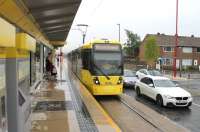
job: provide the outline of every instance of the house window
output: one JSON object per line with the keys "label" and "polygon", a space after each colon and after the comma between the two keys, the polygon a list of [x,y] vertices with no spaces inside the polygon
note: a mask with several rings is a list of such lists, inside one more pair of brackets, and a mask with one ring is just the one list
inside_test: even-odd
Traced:
{"label": "house window", "polygon": [[192,59],[182,59],[182,66],[192,66]]}
{"label": "house window", "polygon": [[182,48],[183,52],[184,53],[192,53],[192,48],[190,47],[184,47]]}
{"label": "house window", "polygon": [[173,59],[171,58],[163,58],[163,65],[172,65],[173,63]]}
{"label": "house window", "polygon": [[174,50],[174,48],[170,47],[164,47],[163,50],[165,52],[173,52]]}
{"label": "house window", "polygon": [[198,47],[197,50],[197,52],[200,52],[200,47]]}

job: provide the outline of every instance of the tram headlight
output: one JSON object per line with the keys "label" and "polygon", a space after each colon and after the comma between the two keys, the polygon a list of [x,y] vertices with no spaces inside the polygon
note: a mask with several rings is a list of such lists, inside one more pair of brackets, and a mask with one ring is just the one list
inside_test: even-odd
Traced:
{"label": "tram headlight", "polygon": [[121,77],[119,77],[119,79],[117,83],[117,84],[121,84],[123,82],[123,78]]}
{"label": "tram headlight", "polygon": [[96,85],[100,85],[100,81],[99,81],[98,77],[94,77],[93,81]]}

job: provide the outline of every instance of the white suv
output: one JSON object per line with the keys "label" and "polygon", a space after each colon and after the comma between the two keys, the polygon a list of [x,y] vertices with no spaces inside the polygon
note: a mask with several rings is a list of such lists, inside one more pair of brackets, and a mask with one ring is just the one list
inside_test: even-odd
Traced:
{"label": "white suv", "polygon": [[175,106],[188,107],[192,105],[192,100],[193,100],[190,93],[185,90],[181,88],[176,86],[171,80],[165,77],[151,76],[147,76],[137,81],[135,85],[135,88],[137,96],[139,96],[143,94],[151,98],[156,101],[158,105],[163,106]]}

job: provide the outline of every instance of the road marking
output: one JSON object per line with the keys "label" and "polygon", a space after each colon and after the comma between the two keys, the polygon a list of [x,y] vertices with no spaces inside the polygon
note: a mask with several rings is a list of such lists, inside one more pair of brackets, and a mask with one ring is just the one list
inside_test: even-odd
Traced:
{"label": "road marking", "polygon": [[200,105],[195,103],[192,104],[199,107],[200,107]]}

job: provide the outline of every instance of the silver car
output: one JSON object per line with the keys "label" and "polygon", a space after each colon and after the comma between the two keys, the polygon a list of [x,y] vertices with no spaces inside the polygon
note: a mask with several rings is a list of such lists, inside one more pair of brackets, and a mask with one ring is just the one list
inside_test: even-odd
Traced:
{"label": "silver car", "polygon": [[124,87],[133,87],[134,88],[136,80],[137,82],[136,72],[131,70],[125,69],[124,72],[124,83],[123,81]]}
{"label": "silver car", "polygon": [[140,69],[140,70],[136,72],[136,76],[140,79],[141,79],[148,75],[155,76],[164,76],[157,70],[153,70],[149,69],[151,70],[144,69]]}

